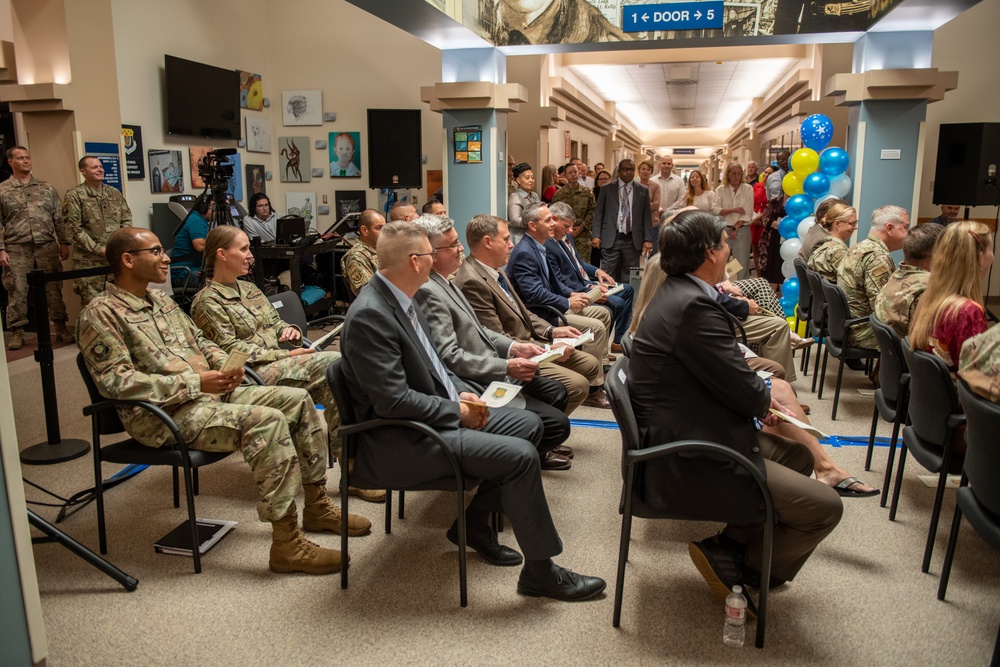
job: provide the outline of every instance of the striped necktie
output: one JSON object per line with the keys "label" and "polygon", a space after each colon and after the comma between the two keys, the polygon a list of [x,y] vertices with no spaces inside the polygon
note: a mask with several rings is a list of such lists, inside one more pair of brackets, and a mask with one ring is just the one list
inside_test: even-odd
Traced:
{"label": "striped necktie", "polygon": [[457,389],[451,380],[444,366],[430,342],[418,320],[415,308],[411,302],[407,310],[407,315],[420,342],[431,361],[433,368],[439,379],[446,388],[450,399],[454,401],[459,401],[459,395]]}

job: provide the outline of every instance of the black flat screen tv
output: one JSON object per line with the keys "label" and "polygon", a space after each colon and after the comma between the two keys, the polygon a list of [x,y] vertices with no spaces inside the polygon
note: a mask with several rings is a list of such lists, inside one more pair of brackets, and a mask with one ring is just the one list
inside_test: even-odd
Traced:
{"label": "black flat screen tv", "polygon": [[239,140],[241,136],[239,94],[239,76],[237,70],[228,70],[183,59],[165,54],[165,65],[167,120],[167,133],[221,139]]}

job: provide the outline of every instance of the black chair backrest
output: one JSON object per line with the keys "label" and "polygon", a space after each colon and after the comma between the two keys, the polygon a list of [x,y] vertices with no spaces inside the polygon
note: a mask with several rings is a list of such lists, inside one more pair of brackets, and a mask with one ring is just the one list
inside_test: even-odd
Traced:
{"label": "black chair backrest", "polygon": [[964,381],[960,381],[958,389],[959,398],[965,410],[967,422],[965,438],[967,448],[964,468],[977,500],[995,515],[1000,515],[1000,447],[997,448],[996,435],[1000,430],[1000,406],[974,393]]}
{"label": "black chair backrest", "polygon": [[630,354],[633,341],[633,337],[631,331],[626,331],[623,335],[621,341],[622,351],[624,356],[628,357]]}
{"label": "black chair backrest", "polygon": [[282,320],[292,325],[298,326],[303,335],[307,335],[309,327],[307,317],[299,295],[292,291],[284,291],[267,297],[269,301],[275,309]]}
{"label": "black chair backrest", "polygon": [[822,290],[822,279],[820,275],[814,271],[806,269],[807,282],[812,295],[812,303],[810,309],[810,319],[814,330],[821,330],[827,328],[826,317],[827,310],[825,296]]}
{"label": "black chair backrest", "polygon": [[888,401],[895,402],[899,400],[901,392],[900,379],[908,370],[903,354],[901,342],[894,329],[882,322],[873,312],[869,319],[880,350],[879,381],[882,394]]}
{"label": "black chair backrest", "polygon": [[[637,424],[631,404],[627,383],[630,360],[626,357],[621,357],[615,361],[606,377],[605,387],[608,395],[613,415],[618,423],[623,439],[623,457],[626,450],[635,450],[639,448],[640,438]],[[623,465],[623,476],[625,470]]]}
{"label": "black chair backrest", "polygon": [[[350,390],[342,367],[343,359],[338,359],[328,366],[326,373],[326,378],[339,414],[342,425],[348,425],[357,423],[357,419],[353,404],[350,398]],[[353,442],[353,438],[348,437],[343,440],[348,456],[354,456],[356,446]]]}
{"label": "black chair backrest", "polygon": [[[125,428],[118,415],[117,410],[109,409],[97,413],[98,426],[100,434],[105,435],[117,434],[123,432]],[[82,353],[77,354],[77,366],[87,389],[91,405],[107,400],[101,394],[86,365]],[[94,443],[95,448],[98,443]]]}
{"label": "black chair backrest", "polygon": [[799,283],[799,292],[798,307],[799,319],[804,320],[810,318],[810,311],[813,299],[813,293],[807,277],[807,267],[805,263],[798,259],[794,259],[793,263]]}
{"label": "black chair backrest", "polygon": [[850,317],[849,307],[846,296],[839,286],[830,283],[824,279],[821,279],[821,286],[827,311],[826,322],[830,337],[837,345],[846,345],[847,333],[846,322]]}
{"label": "black chair backrest", "polygon": [[958,400],[956,389],[947,365],[935,355],[927,352],[911,350],[907,339],[902,346],[903,353],[910,375],[910,398],[908,415],[917,434],[921,439],[936,446],[943,447],[951,432],[948,422],[951,415],[962,414],[962,407]]}

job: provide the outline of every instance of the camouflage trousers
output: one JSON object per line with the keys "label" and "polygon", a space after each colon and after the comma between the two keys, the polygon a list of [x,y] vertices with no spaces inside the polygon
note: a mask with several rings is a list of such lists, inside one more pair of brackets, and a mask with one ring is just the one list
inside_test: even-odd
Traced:
{"label": "camouflage trousers", "polygon": [[341,357],[339,352],[329,351],[291,357],[257,366],[253,369],[267,385],[301,388],[307,390],[315,404],[323,406],[323,413],[327,424],[330,443],[334,456],[339,455],[341,444],[337,434],[340,424],[339,414],[332,393],[326,380],[326,371],[329,365]]}
{"label": "camouflage trousers", "polygon": [[848,344],[852,347],[857,347],[877,350],[879,349],[876,337],[870,325],[866,323],[852,328],[850,335]]}
{"label": "camouflage trousers", "polygon": [[[105,290],[107,281],[113,281],[112,274],[108,274],[75,279],[73,289],[80,298],[82,308],[89,304],[92,299]],[[101,257],[78,257],[74,256],[73,261],[74,269],[86,269],[100,267],[107,267],[108,263]]]}
{"label": "camouflage trousers", "polygon": [[[45,244],[7,244],[6,249],[10,257],[11,267],[2,269],[2,283],[8,294],[8,304],[6,316],[6,326],[10,329],[23,328],[28,322],[28,309],[27,302],[29,289],[28,274],[36,268],[49,273],[62,271],[58,243],[52,242]],[[62,297],[62,281],[47,283],[45,288],[48,305],[48,315],[52,322],[65,323],[68,318],[65,304]]]}
{"label": "camouflage trousers", "polygon": [[193,449],[212,452],[241,451],[250,468],[259,493],[257,509],[261,521],[275,521],[287,515],[302,484],[324,481],[326,472],[326,428],[308,393],[304,390],[288,387],[264,387],[251,386],[236,388],[227,402],[198,400],[184,405],[171,415]]}

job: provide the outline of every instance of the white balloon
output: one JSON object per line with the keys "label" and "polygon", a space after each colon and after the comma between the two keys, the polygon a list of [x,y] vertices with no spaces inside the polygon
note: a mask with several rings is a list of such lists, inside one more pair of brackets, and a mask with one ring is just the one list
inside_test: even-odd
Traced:
{"label": "white balloon", "polygon": [[795,268],[792,260],[787,260],[783,262],[781,269],[782,273],[785,278],[789,278],[796,275]]}
{"label": "white balloon", "polygon": [[780,247],[780,256],[787,262],[794,262],[795,259],[802,245],[801,239],[795,238],[790,238],[783,242]]}
{"label": "white balloon", "polygon": [[841,174],[830,179],[830,188],[829,193],[839,198],[845,197],[850,191],[852,183],[850,177],[846,174]]}
{"label": "white balloon", "polygon": [[839,198],[833,194],[828,194],[823,197],[819,199],[815,200],[814,211],[818,210],[821,203],[829,199]]}
{"label": "white balloon", "polygon": [[801,221],[797,229],[798,236],[800,239],[804,238],[809,229],[816,223],[815,216],[809,216]]}

